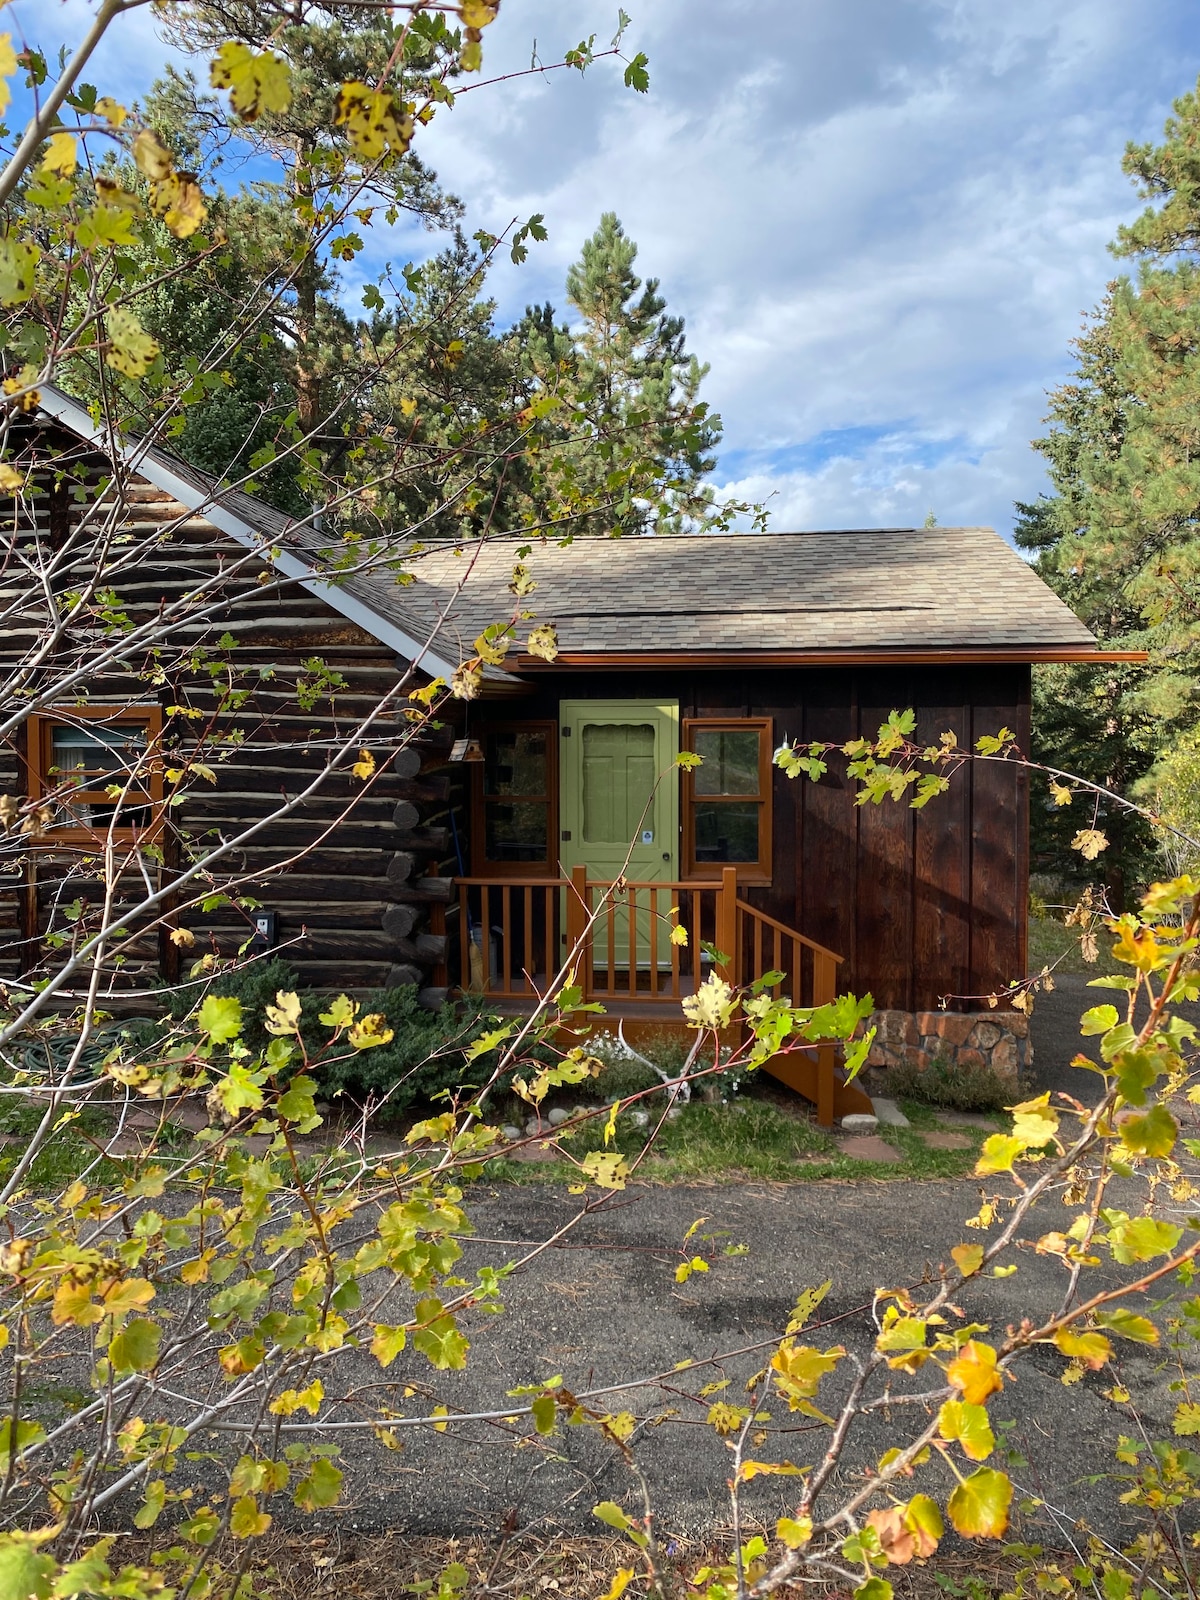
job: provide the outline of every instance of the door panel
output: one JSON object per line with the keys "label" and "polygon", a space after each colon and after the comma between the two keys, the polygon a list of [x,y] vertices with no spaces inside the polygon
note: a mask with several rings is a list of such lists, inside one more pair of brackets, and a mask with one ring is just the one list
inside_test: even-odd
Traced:
{"label": "door panel", "polygon": [[[560,767],[561,797],[560,858],[564,874],[583,864],[591,880],[612,881],[622,874],[638,882],[669,882],[677,877],[678,821],[678,779],[673,767],[678,750],[678,705],[639,701],[563,701],[560,706]],[[628,914],[623,912],[616,919],[614,960],[627,968],[630,962]],[[643,915],[635,924],[636,961],[640,965],[649,963],[649,920]],[[659,959],[669,959],[668,928],[664,922],[658,928]],[[597,942],[599,956],[607,948],[607,931]]]}

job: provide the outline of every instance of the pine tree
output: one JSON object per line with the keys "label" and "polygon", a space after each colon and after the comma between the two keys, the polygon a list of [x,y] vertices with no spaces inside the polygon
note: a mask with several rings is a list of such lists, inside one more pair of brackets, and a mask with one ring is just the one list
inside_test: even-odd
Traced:
{"label": "pine tree", "polygon": [[697,395],[708,368],[687,352],[683,318],[668,313],[658,279],[641,280],[633,270],[638,251],[614,213],[606,213],[566,277],[567,300],[578,318],[574,325],[558,324],[551,305],[529,309],[517,332],[528,371],[563,401],[560,438],[544,464],[544,494],[548,502],[594,511],[586,529],[597,533],[694,531],[727,525],[733,509],[717,506],[711,488],[703,481],[715,466],[713,451],[721,439],[721,421]]}
{"label": "pine tree", "polygon": [[[1131,225],[1121,228],[1113,252],[1133,264],[1134,273],[1118,278],[1076,342],[1076,374],[1051,395],[1050,432],[1035,443],[1049,464],[1054,494],[1019,508],[1018,543],[1037,553],[1037,568],[1108,646],[1148,650],[1148,665],[1097,669],[1040,669],[1036,723],[1039,755],[1126,793],[1153,790],[1155,764],[1175,736],[1200,719],[1200,275],[1193,257],[1200,230],[1200,96],[1192,92],[1176,102],[1162,145],[1128,146],[1123,166],[1150,205]],[[1150,834],[1114,813],[1104,818],[1111,845],[1102,859],[1111,896],[1120,906],[1127,884],[1156,871]],[[1077,818],[1064,813],[1044,817],[1034,848],[1060,869],[1072,862],[1066,842]]]}

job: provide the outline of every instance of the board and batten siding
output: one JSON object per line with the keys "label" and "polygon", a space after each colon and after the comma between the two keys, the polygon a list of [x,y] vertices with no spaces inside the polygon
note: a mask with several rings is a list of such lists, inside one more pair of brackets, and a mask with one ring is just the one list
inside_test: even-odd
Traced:
{"label": "board and batten siding", "polygon": [[[210,523],[146,481],[134,478],[124,495],[125,531],[149,542],[147,555],[114,585],[129,616],[138,622],[218,569],[240,563],[211,622],[185,620],[172,642],[190,638],[211,648],[225,632],[238,641],[228,656],[251,690],[243,707],[219,719],[220,732],[243,729],[247,744],[219,762],[203,754],[216,782],[193,781],[184,804],[172,809],[163,867],[149,866],[156,882],[170,881],[189,850],[238,834],[299,791],[320,771],[324,751],[398,682],[401,670],[394,652],[296,583],[267,591],[257,581],[263,566]],[[385,769],[381,756],[401,741],[406,726],[398,716],[380,726],[375,751],[381,769],[367,785],[346,771],[333,776],[290,817],[270,823],[229,858],[246,891],[277,914],[277,943],[306,983],[324,989],[367,990],[397,983],[427,985],[444,957],[445,937],[428,926],[448,899],[453,862],[447,811],[450,782],[441,768],[450,732],[405,747]],[[63,860],[47,845],[16,851],[11,842],[0,868],[0,978],[33,973],[43,956],[42,937],[62,922]],[[182,957],[185,967],[215,939],[223,956],[231,955],[251,931],[244,916],[222,908],[206,914],[194,908],[179,917],[197,936],[197,946]],[[180,959],[163,931],[136,943],[121,981],[136,989],[177,974]],[[318,657],[347,682],[307,711],[296,700],[296,683],[310,657]],[[160,691],[160,705],[183,704],[208,715],[216,702],[206,674],[189,672]],[[114,672],[87,683],[89,703],[147,702],[146,685]],[[22,739],[0,750],[0,792],[28,793]],[[0,645],[10,662],[30,635],[17,628]],[[100,884],[73,878],[67,897],[98,895]],[[99,485],[108,467],[95,457],[88,482]],[[10,572],[0,603],[17,601]],[[171,729],[184,738],[192,724],[178,717]],[[32,628],[41,625],[36,606],[28,614]]]}
{"label": "board and batten siding", "polygon": [[[949,790],[916,812],[906,802],[856,805],[843,758],[835,755],[819,784],[773,771],[773,867],[771,884],[741,889],[747,901],[844,956],[840,987],[873,995],[878,1008],[917,1011],[936,1008],[945,996],[956,1009],[969,1010],[1025,973],[1028,884],[1028,780],[1023,769],[997,763],[969,763],[954,776]],[[919,741],[933,744],[948,730],[969,750],[980,736],[1008,727],[1028,749],[1031,675],[1028,665],[948,665],[895,667],[651,670],[643,672],[538,673],[536,694],[518,704],[483,709],[500,720],[556,718],[559,700],[604,699],[678,700],[681,717],[770,717],[775,741],[843,743],[875,734],[892,709],[915,709]]]}

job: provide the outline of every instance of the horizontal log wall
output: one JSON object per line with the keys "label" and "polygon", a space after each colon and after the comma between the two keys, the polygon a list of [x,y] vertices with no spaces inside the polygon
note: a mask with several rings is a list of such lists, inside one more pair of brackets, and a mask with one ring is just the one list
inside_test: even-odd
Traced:
{"label": "horizontal log wall", "polygon": [[[185,747],[206,726],[223,738],[239,729],[246,743],[217,761],[210,746],[198,753],[216,781],[189,778],[185,801],[172,809],[164,863],[148,865],[155,883],[173,880],[184,863],[259,823],[259,832],[239,843],[213,875],[220,880],[233,873],[244,890],[277,915],[277,944],[305,982],[327,989],[367,990],[406,982],[427,988],[440,963],[445,942],[428,925],[441,917],[454,865],[448,816],[449,779],[436,769],[445,762],[451,730],[405,745],[409,727],[397,713],[361,741],[379,763],[370,782],[339,771],[287,818],[265,820],[318,776],[327,753],[400,681],[395,653],[297,584],[265,589],[258,581],[264,562],[245,563],[242,548],[152,485],[139,480],[127,491],[123,516],[128,533],[147,547],[135,570],[114,581],[122,606],[136,623],[234,563],[245,569],[223,585],[220,613],[202,624],[186,617],[171,641],[214,648],[224,633],[236,640],[235,648],[216,650],[216,659],[228,660],[246,697],[237,709],[215,717],[224,678],[213,681],[205,670],[173,672],[159,694],[160,704],[185,706],[199,718],[171,718],[165,739]],[[65,898],[95,898],[99,885],[63,875],[67,856],[46,848],[16,850],[11,839],[0,861],[0,978],[51,970],[54,956],[40,941],[55,925],[55,906]],[[185,968],[209,947],[229,957],[253,932],[247,915],[229,906],[203,912],[184,892],[171,919],[191,929],[198,943],[181,957]],[[143,934],[129,950],[120,981],[138,990],[176,973],[181,961],[163,931]],[[90,702],[146,703],[146,684],[117,671],[88,683]],[[307,709],[297,700],[297,682],[314,656],[345,682]],[[28,793],[19,741],[0,751],[0,793]],[[9,661],[29,642],[30,633],[16,630],[0,647]],[[88,480],[95,489],[107,468],[94,460]],[[50,538],[46,525],[17,533],[18,537]],[[36,607],[29,608],[32,629],[42,625]],[[36,518],[48,519],[48,495]]]}

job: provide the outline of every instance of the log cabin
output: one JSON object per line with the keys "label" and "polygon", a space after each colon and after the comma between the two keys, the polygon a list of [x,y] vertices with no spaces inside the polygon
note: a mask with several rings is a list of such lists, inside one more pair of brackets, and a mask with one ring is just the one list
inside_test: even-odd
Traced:
{"label": "log cabin", "polygon": [[[678,1018],[681,999],[713,968],[741,983],[775,970],[798,1004],[870,991],[881,1030],[875,1060],[926,1059],[932,1051],[968,1052],[1014,1077],[1029,1056],[1025,1017],[984,1003],[1025,974],[1030,789],[1024,770],[972,764],[928,807],[859,805],[836,758],[821,782],[789,779],[771,760],[779,744],[870,737],[892,709],[912,707],[922,741],[950,731],[965,746],[1006,726],[1028,747],[1032,664],[1109,660],[1086,628],[996,532],[975,526],[613,539],[496,539],[466,548],[437,545],[408,561],[404,586],[386,569],[332,581],[314,558],[312,530],[133,439],[118,462],[103,453],[87,410],[49,389],[25,431],[28,462],[71,454],[71,494],[53,484],[10,524],[10,538],[62,542],[90,496],[119,496],[127,534],[143,554],[118,585],[121,606],[135,620],[224,566],[231,574],[195,639],[235,651],[239,673],[260,673],[248,703],[222,707],[211,674],[149,695],[114,669],[26,723],[1,752],[0,791],[48,794],[66,758],[102,771],[121,740],[158,739],[183,705],[223,726],[255,717],[257,731],[174,811],[149,779],[145,815],[159,819],[150,871],[168,882],[189,848],[239,832],[305,786],[331,742],[409,675],[450,678],[485,627],[511,614],[514,566],[533,582],[526,608],[558,631],[553,661],[517,648],[483,670],[477,698],[454,703],[456,722],[412,745],[400,711],[372,729],[386,758],[366,788],[343,774],[241,846],[236,865],[260,898],[258,943],[279,946],[313,986],[357,990],[413,983],[432,1007],[460,988],[486,991],[500,1010],[528,1009],[574,947],[584,993],[633,1027]],[[0,979],[36,973],[63,915],[61,861],[87,845],[78,806],[103,821],[103,793],[82,790],[36,846],[10,836],[0,849]],[[124,981],[176,980],[180,961],[163,923],[125,965]],[[188,918],[193,930],[225,951],[247,937],[246,915],[219,907]],[[8,656],[26,649],[40,625],[7,563]],[[780,1074],[833,1114],[827,1061],[820,1096],[808,1071]],[[691,772],[674,766],[680,750],[704,758]],[[263,563],[283,585],[262,590]],[[329,677],[312,689],[314,657]]]}

